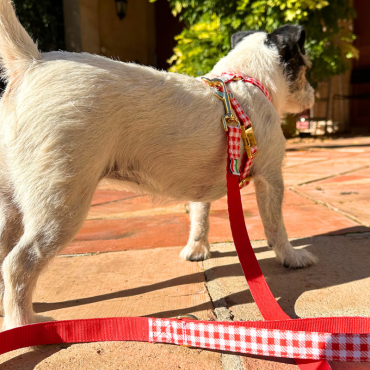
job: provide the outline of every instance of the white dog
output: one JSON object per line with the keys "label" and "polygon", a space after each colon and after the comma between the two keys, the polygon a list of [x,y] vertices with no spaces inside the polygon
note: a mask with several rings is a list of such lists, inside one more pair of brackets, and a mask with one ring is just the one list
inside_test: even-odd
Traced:
{"label": "white dog", "polygon": [[[208,86],[191,77],[166,72],[147,67],[115,61],[96,55],[61,52],[40,53],[35,44],[19,22],[9,0],[0,0],[0,54],[2,58],[4,77],[8,83],[0,104],[0,261],[2,268],[0,291],[5,316],[3,330],[47,319],[35,315],[32,306],[32,296],[39,274],[50,260],[76,236],[85,219],[98,183],[104,178],[113,178],[126,182],[131,189],[172,199],[191,202],[191,226],[190,239],[180,256],[189,260],[199,260],[209,257],[208,231],[210,202],[226,195],[226,140],[221,118],[224,114],[224,107]],[[305,31],[299,26],[285,26],[270,34],[263,32],[242,32],[233,36],[234,49],[216,64],[211,74],[219,75],[223,72],[236,72],[259,79],[269,91],[273,102],[273,107],[258,88],[242,82],[231,83],[229,87],[253,122],[259,151],[252,168],[259,208],[269,245],[273,247],[279,260],[286,266],[296,268],[311,265],[316,260],[307,250],[294,250],[288,240],[282,217],[282,204],[284,189],[281,167],[284,154],[285,141],[280,126],[280,116],[286,112],[299,112],[313,105],[313,90],[306,80],[305,73],[309,63],[304,54]]]}

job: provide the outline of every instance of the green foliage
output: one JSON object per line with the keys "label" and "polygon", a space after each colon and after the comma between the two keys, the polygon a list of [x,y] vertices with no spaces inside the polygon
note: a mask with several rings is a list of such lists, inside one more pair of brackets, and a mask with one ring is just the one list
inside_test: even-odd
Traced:
{"label": "green foliage", "polygon": [[33,39],[37,41],[39,49],[45,52],[54,50],[65,49],[64,27],[63,14],[63,0],[14,0],[17,14],[22,24],[28,32],[32,35]]}
{"label": "green foliage", "polygon": [[178,43],[170,60],[172,64],[170,71],[195,75],[201,75],[207,73],[217,61],[230,50],[230,36],[237,31],[253,29],[271,31],[280,26],[287,23],[304,25],[307,32],[307,40],[306,47],[313,64],[309,79],[314,83],[333,75],[343,73],[349,66],[349,58],[357,57],[358,51],[352,44],[355,37],[348,26],[355,13],[350,0],[239,0],[235,1],[225,0],[169,0],[174,15],[178,15],[188,25],[176,39]]}
{"label": "green foliage", "polygon": [[175,37],[178,43],[174,50],[174,54],[169,62],[174,64],[169,70],[176,72],[185,73],[192,76],[204,74],[205,71],[211,70],[216,61],[230,50],[230,39],[226,27],[220,22],[220,18],[215,15],[204,14],[202,18],[202,22],[198,22],[189,28],[185,28],[180,35]]}

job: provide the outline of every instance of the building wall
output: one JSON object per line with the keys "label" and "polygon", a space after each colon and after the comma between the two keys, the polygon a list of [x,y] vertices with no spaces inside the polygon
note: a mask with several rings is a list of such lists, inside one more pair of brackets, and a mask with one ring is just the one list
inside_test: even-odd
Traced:
{"label": "building wall", "polygon": [[359,96],[367,95],[367,99],[351,99],[351,130],[353,133],[366,134],[370,134],[370,112],[369,108],[370,102],[370,20],[370,0],[355,0],[354,5],[357,12],[357,17],[354,21],[354,30],[357,37],[354,44],[359,50],[359,59],[353,62],[352,85],[352,95]]}
{"label": "building wall", "polygon": [[340,132],[347,132],[350,128],[350,101],[346,99],[337,99],[337,97],[350,95],[351,89],[350,80],[351,72],[350,70],[343,74],[330,78],[330,88],[327,81],[320,83],[315,92],[315,104],[310,115],[313,117],[317,117],[321,123],[327,116],[327,120],[330,121],[330,126],[333,126],[333,131]]}
{"label": "building wall", "polygon": [[[67,37],[66,44],[69,51],[84,51],[92,53],[104,55],[108,57],[118,58],[122,61],[131,61],[148,65],[156,65],[155,40],[155,20],[154,5],[147,0],[128,0],[127,12],[126,17],[121,21],[116,14],[115,4],[115,0],[64,0],[66,29],[66,37],[68,29],[73,37],[72,44]],[[71,14],[71,6],[75,7]]]}

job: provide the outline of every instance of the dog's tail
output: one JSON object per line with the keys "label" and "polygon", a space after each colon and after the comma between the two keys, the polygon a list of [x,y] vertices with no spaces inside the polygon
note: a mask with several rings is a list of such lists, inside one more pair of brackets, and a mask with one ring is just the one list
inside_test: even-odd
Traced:
{"label": "dog's tail", "polygon": [[0,55],[2,63],[2,76],[5,80],[9,81],[23,75],[33,61],[41,59],[41,54],[38,49],[36,44],[21,24],[16,16],[14,6],[11,0],[0,0]]}

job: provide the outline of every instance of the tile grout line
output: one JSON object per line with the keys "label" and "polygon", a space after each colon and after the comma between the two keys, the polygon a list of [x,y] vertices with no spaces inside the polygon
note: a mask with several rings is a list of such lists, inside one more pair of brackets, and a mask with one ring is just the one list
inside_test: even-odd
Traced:
{"label": "tile grout line", "polygon": [[91,207],[93,207],[109,204],[120,202],[127,200],[129,200],[141,197],[144,195],[135,195],[137,196],[133,196],[131,197],[125,198],[109,201],[104,202],[95,204],[92,204]]}
{"label": "tile grout line", "polygon": [[303,166],[316,163],[324,162],[328,159],[325,158],[325,159],[316,160],[312,161],[299,164],[296,164],[288,166],[283,166],[283,168],[293,168],[301,166]]}
{"label": "tile grout line", "polygon": [[363,226],[370,227],[370,225],[367,224],[355,218],[349,214],[345,212],[344,212],[337,208],[332,206],[328,203],[318,200],[315,199],[305,194],[300,192],[293,187],[290,187],[289,189],[298,195],[310,200],[316,203],[324,206],[335,212],[340,214]]}
{"label": "tile grout line", "polygon": [[336,177],[345,175],[351,173],[356,172],[361,170],[366,169],[370,167],[369,165],[367,165],[355,169],[339,173],[325,177],[309,181],[301,183],[292,186],[300,186],[309,184],[320,181]]}
{"label": "tile grout line", "polygon": [[[221,288],[214,274],[213,267],[209,260],[204,260],[202,264],[205,277],[205,285],[209,296],[211,301],[214,308],[215,315],[218,321],[233,321],[234,316],[228,307],[226,302],[221,291]],[[221,355],[222,363],[222,370],[245,370],[239,355],[234,355],[222,353]]]}
{"label": "tile grout line", "polygon": [[[348,144],[350,145],[338,144],[330,145],[326,146],[318,144],[314,145],[308,144],[304,144],[301,146],[294,146],[294,144],[291,146],[287,146],[286,148],[286,152],[303,152],[301,151],[308,152],[306,151],[315,152],[326,151],[330,152],[331,151],[335,152],[338,150],[342,150],[348,148],[366,148],[370,146],[368,143],[364,143],[366,144]],[[364,153],[362,152],[348,152],[351,153]]]}

